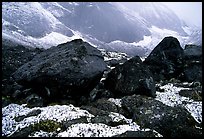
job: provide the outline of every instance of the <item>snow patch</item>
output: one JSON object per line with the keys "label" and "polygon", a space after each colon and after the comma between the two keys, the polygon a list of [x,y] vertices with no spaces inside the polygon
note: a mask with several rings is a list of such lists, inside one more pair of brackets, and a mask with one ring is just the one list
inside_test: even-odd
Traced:
{"label": "snow patch", "polygon": [[121,99],[111,98],[109,98],[108,101],[112,102],[116,105],[120,107],[122,107],[121,104]]}
{"label": "snow patch", "polygon": [[190,88],[177,87],[175,86],[171,83],[165,85],[160,87],[160,88],[165,90],[164,92],[160,92],[156,91],[156,97],[155,99],[162,102],[164,104],[173,107],[178,105],[186,108],[191,114],[198,123],[201,123],[202,121],[202,102],[199,101],[199,102],[193,100],[187,97],[180,96],[179,93],[180,90],[184,90],[184,89],[188,90]]}
{"label": "snow patch", "polygon": [[[38,107],[33,108],[31,109],[24,106],[26,105],[11,104],[3,108],[2,109],[2,136],[8,136],[12,134],[16,131],[20,129],[24,128],[30,125],[30,124],[38,122],[42,120],[53,120],[59,122],[63,121],[64,120],[70,120],[79,118],[83,116],[90,117],[95,117],[87,111],[85,110],[81,110],[81,109],[70,104],[71,105],[59,105],[43,107],[42,108]],[[15,117],[26,115],[30,112],[37,109],[41,110],[41,112],[39,115],[35,116],[28,117],[19,122],[17,122],[15,121]]]}

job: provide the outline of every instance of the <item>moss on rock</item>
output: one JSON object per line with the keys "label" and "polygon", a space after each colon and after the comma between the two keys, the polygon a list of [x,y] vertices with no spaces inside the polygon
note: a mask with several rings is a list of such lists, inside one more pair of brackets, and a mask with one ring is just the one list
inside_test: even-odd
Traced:
{"label": "moss on rock", "polygon": [[40,123],[36,123],[32,125],[32,129],[35,131],[39,131],[42,130],[48,132],[52,132],[57,131],[62,129],[62,124],[58,122],[51,120],[46,120],[42,121],[38,122]]}

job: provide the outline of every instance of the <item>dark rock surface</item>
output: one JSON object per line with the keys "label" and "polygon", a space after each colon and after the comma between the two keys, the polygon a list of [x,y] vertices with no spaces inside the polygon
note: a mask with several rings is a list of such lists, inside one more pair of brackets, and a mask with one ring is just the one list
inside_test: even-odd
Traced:
{"label": "dark rock surface", "polygon": [[106,88],[113,92],[115,97],[121,97],[127,95],[137,94],[141,94],[150,96],[155,97],[155,93],[156,91],[155,87],[155,83],[151,73],[147,66],[143,64],[139,56],[135,56],[121,65],[116,66],[112,71],[108,73],[106,80],[104,82],[105,88]]}
{"label": "dark rock surface", "polygon": [[127,124],[127,122],[126,121],[122,119],[118,121],[113,121],[113,120],[110,116],[106,115],[102,116],[97,116],[91,119],[91,122],[94,123],[103,123],[110,126],[115,127],[115,126]]}
{"label": "dark rock surface", "polygon": [[100,116],[109,115],[109,112],[107,111],[102,110],[95,107],[93,106],[83,105],[79,108],[86,110],[90,113],[94,115],[95,116],[99,115]]}
{"label": "dark rock surface", "polygon": [[176,38],[172,37],[165,37],[152,51],[149,55],[145,60],[144,63],[148,65],[150,69],[154,76],[154,79],[157,81],[164,79],[179,78],[177,77],[181,74],[183,67],[183,59],[184,51],[180,45],[179,41]]}
{"label": "dark rock surface", "polygon": [[21,121],[26,118],[28,117],[35,116],[41,113],[41,110],[39,109],[35,110],[34,110],[30,112],[26,115],[20,116],[15,118],[15,119],[17,122]]}
{"label": "dark rock surface", "polygon": [[104,88],[104,84],[105,83],[101,82],[90,92],[90,101],[94,101],[101,98],[112,98],[113,97],[113,93],[110,91]]}
{"label": "dark rock surface", "polygon": [[121,63],[123,63],[127,61],[127,59],[123,59],[119,60],[115,59],[112,59],[104,62],[108,63],[106,64],[108,65],[112,67],[113,67],[120,64]]}
{"label": "dark rock surface", "polygon": [[27,47],[24,46],[13,42],[5,39],[2,39],[2,74],[2,79],[9,79],[11,74],[16,71],[19,67],[28,62],[35,56],[43,51],[43,49]]}
{"label": "dark rock surface", "polygon": [[76,119],[65,121],[62,122],[63,129],[67,129],[69,127],[74,124],[81,123],[88,123],[87,118],[88,117],[81,117]]}
{"label": "dark rock surface", "polygon": [[188,82],[197,81],[202,82],[202,47],[201,47],[194,45],[186,45],[184,51],[184,63],[183,76],[183,80]]}
{"label": "dark rock surface", "polygon": [[[33,48],[21,45],[17,43],[6,39],[2,39],[2,96],[5,98],[2,98],[2,99],[5,103],[3,104],[4,106],[10,104],[8,103],[13,102],[11,94],[12,96],[14,93],[15,92],[17,96],[21,91],[23,87],[23,86],[20,85],[11,80],[10,79],[11,74],[16,71],[19,67],[28,62],[38,54],[44,51],[42,50],[44,49]],[[10,99],[3,99],[6,98],[8,98],[9,95]]]}
{"label": "dark rock surface", "polygon": [[23,128],[16,132],[11,135],[10,137],[28,137],[30,133],[34,132],[33,131],[32,126],[28,126],[28,127]]}
{"label": "dark rock surface", "polygon": [[186,97],[187,97],[194,100],[195,101],[202,101],[202,90],[200,89],[201,90],[195,89],[191,89],[189,90],[181,90],[179,93],[179,95]]}
{"label": "dark rock surface", "polygon": [[102,98],[103,99],[99,99],[94,102],[93,101],[90,105],[98,109],[110,112],[118,112],[118,108],[117,105],[116,105],[112,102],[111,102],[106,99]]}
{"label": "dark rock surface", "polygon": [[201,47],[196,45],[186,45],[184,51],[184,59],[196,59],[197,57],[197,60],[203,60],[199,58],[202,58],[202,45]]}
{"label": "dark rock surface", "polygon": [[119,135],[113,136],[114,137],[156,137],[155,133],[151,130],[149,131],[126,131],[126,132]]}
{"label": "dark rock surface", "polygon": [[199,129],[195,129],[196,122],[194,119],[186,109],[181,107],[172,107],[165,105],[161,102],[153,99],[154,98],[149,97],[145,97],[138,95],[134,95],[132,96],[127,96],[122,98],[122,108],[126,111],[126,115],[125,116],[133,119],[136,123],[142,127],[153,129],[160,133],[161,134],[165,137],[199,137],[202,135],[202,131]]}
{"label": "dark rock surface", "polygon": [[39,97],[40,96],[47,100],[54,101],[59,98],[65,98],[69,96],[75,97],[77,100],[79,97],[88,95],[91,90],[96,86],[103,74],[103,72],[106,68],[106,64],[104,61],[100,51],[80,39],[63,44],[56,46],[58,47],[53,47],[45,51],[38,55],[33,59],[29,62],[20,67],[12,76],[15,81],[22,85],[29,87],[36,88],[34,89],[40,88],[45,91],[38,93]]}
{"label": "dark rock surface", "polygon": [[[72,104],[76,106],[80,105],[80,109],[86,110],[95,116],[88,119],[85,117],[69,120],[65,120],[59,123],[55,121],[49,120],[42,121],[16,131],[11,137],[26,137],[33,134],[37,131],[42,130],[54,133],[45,133],[49,136],[54,136],[60,132],[64,131],[73,124],[84,123],[102,123],[114,127],[120,125],[129,124],[124,119],[114,120],[113,117],[118,119],[117,115],[111,116],[112,112],[122,114],[126,118],[131,119],[135,122],[142,128],[149,128],[151,131],[127,131],[122,134],[113,137],[155,137],[156,133],[152,131],[154,130],[165,137],[202,137],[202,132],[200,128],[202,123],[197,123],[187,110],[183,107],[171,107],[166,105],[159,101],[155,100],[156,90],[163,93],[167,90],[159,88],[162,86],[171,83],[175,86],[179,87],[190,88],[189,90],[180,90],[179,95],[187,97],[196,101],[202,101],[202,66],[202,54],[197,46],[186,46],[184,52],[180,48],[178,41],[172,37],[167,37],[153,50],[149,57],[149,61],[143,63],[140,58],[136,56],[127,61],[122,64],[118,64],[122,61],[113,60],[113,64],[109,61],[111,66],[117,66],[113,69],[107,69],[101,53],[96,49],[81,40],[75,40],[69,43],[62,44],[47,50],[35,56],[32,60],[24,64],[25,60],[19,65],[15,64],[15,60],[20,59],[20,53],[18,59],[14,59],[14,68],[21,66],[13,75],[9,80],[11,72],[8,70],[3,80],[2,87],[3,89],[2,108],[11,103],[27,104],[27,107],[40,107],[50,105],[65,105]],[[26,117],[36,116],[41,113],[41,110],[35,110],[25,115],[15,117],[14,120],[18,123],[22,122]],[[107,99],[121,97],[121,106]],[[155,79],[161,83],[155,85]],[[9,64],[4,59],[5,65]],[[25,55],[30,54],[29,50]],[[185,82],[192,81],[192,83]],[[16,69],[12,69],[14,72]]]}

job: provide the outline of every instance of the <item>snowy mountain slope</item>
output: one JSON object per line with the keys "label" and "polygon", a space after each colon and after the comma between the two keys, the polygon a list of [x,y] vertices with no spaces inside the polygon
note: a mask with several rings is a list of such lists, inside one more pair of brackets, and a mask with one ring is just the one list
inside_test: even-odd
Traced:
{"label": "snowy mountain slope", "polygon": [[[42,37],[46,35],[47,33],[51,33],[51,31],[56,29],[57,30],[58,28],[63,26],[61,22],[60,22],[49,12],[45,9],[44,9],[40,3],[35,2],[27,3],[20,2],[14,3],[16,2],[13,2],[9,3],[3,3],[2,8],[2,18],[6,21],[13,24],[28,35],[34,37]],[[71,36],[72,35],[73,35],[71,31],[69,31]]]}
{"label": "snowy mountain slope", "polygon": [[[128,42],[132,42],[141,39],[144,34],[149,34],[150,32],[145,28],[143,28],[141,23],[133,22],[131,22],[125,18],[123,14],[118,8],[111,4],[104,2],[83,2],[75,3],[75,5],[68,3],[62,3],[60,2],[59,4],[64,7],[65,7],[71,11],[71,12],[64,11],[64,14],[61,16],[56,18],[66,25],[75,30],[77,30],[85,34],[88,34],[95,37],[97,39],[101,41],[109,43],[110,42],[116,40],[120,40]],[[48,5],[50,6],[46,6],[47,8],[52,9],[52,5]]]}
{"label": "snowy mountain slope", "polygon": [[129,55],[147,55],[165,36],[173,36],[178,38],[182,45],[183,48],[186,43],[192,43],[202,45],[202,30],[183,23],[173,12],[160,3],[146,3],[144,4],[135,2],[129,10],[124,4],[109,2],[34,2],[2,2],[2,35],[3,37],[17,42],[26,45],[34,47],[40,47],[49,48],[76,38],[80,38],[101,49],[105,48],[110,51],[123,52]]}
{"label": "snowy mountain slope", "polygon": [[149,22],[150,27],[152,26],[156,26],[162,29],[167,29],[171,30],[176,31],[183,35],[187,35],[186,34],[182,28],[182,24],[181,20],[177,17],[177,15],[166,6],[163,4],[159,2],[135,2],[130,4],[128,3],[123,3],[123,5],[127,6],[128,4],[128,8],[134,12],[136,14],[141,17],[145,20]]}

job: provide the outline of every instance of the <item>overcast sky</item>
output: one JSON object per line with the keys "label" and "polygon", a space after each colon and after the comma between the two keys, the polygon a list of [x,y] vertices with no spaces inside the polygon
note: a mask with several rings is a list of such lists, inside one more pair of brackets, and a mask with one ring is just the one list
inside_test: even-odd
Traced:
{"label": "overcast sky", "polygon": [[186,21],[191,23],[197,26],[202,27],[202,2],[161,2],[166,5],[175,12],[178,16]]}

